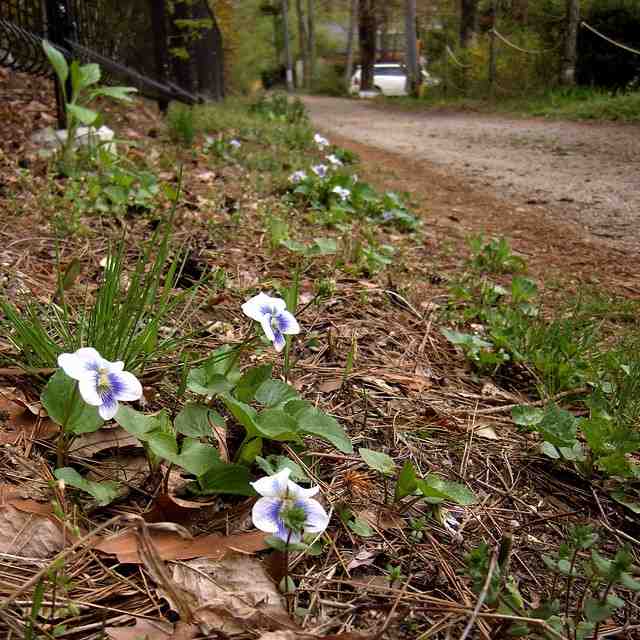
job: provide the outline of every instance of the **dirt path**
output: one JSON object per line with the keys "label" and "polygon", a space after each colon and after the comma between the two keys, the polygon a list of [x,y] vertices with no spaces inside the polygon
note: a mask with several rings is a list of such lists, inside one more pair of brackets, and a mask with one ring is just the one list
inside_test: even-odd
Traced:
{"label": "dirt path", "polygon": [[315,125],[331,135],[337,135],[420,162],[423,168],[442,169],[450,176],[460,178],[464,184],[534,217],[541,224],[568,223],[584,241],[603,241],[612,248],[635,253],[640,247],[640,127],[631,125],[560,122],[538,119],[518,119],[474,113],[445,113],[396,111],[353,100],[308,96],[305,101]]}

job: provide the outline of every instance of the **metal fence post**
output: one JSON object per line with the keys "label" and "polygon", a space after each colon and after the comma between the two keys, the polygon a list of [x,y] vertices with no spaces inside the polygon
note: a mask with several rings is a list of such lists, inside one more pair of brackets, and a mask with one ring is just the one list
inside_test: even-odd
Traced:
{"label": "metal fence post", "polygon": [[[157,80],[162,83],[166,83],[168,71],[168,42],[166,22],[166,0],[149,0],[150,4],[151,19],[154,38],[154,44],[156,63]],[[165,96],[158,97],[158,106],[161,112],[166,112],[169,103]]]}
{"label": "metal fence post", "polygon": [[[58,45],[64,49],[66,48],[66,39],[72,34],[73,28],[68,5],[67,0],[46,0],[47,32],[47,38],[53,45]],[[58,125],[60,129],[65,129],[67,124],[66,117],[66,107],[64,99],[64,93],[56,75],[54,79],[56,98]],[[65,88],[69,96],[71,88],[69,79]]]}

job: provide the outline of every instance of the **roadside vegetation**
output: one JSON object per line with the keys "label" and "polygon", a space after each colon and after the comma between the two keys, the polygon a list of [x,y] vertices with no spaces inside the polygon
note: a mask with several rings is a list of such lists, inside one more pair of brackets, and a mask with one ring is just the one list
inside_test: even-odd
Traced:
{"label": "roadside vegetation", "polygon": [[640,122],[640,92],[617,94],[608,91],[584,88],[578,89],[556,89],[543,94],[523,97],[509,97],[492,100],[455,95],[446,97],[439,88],[428,88],[419,100],[407,97],[397,98],[376,98],[381,106],[414,110],[452,110],[510,114],[516,115],[542,117],[553,119]]}
{"label": "roadside vegetation", "polygon": [[440,81],[436,86],[424,86],[421,99],[388,100],[394,104],[408,104],[427,109],[451,108],[501,112],[576,120],[607,120],[634,122],[640,121],[640,94],[638,90],[638,54],[640,43],[637,38],[640,11],[637,4],[623,0],[592,0],[579,2],[580,12],[575,63],[571,81],[563,79],[567,57],[566,49],[567,27],[565,2],[529,0],[524,14],[517,6],[497,4],[495,16],[487,2],[471,2],[479,22],[465,37],[459,36],[461,18],[454,14],[444,16],[436,29],[425,28],[424,39],[428,71]]}
{"label": "roadside vegetation", "polygon": [[[113,106],[98,101],[99,68],[75,66],[77,89],[69,108],[85,125],[111,124],[124,130],[116,148],[95,141],[23,167],[3,155],[10,188],[3,190],[5,272],[0,293],[2,327],[2,473],[0,626],[18,637],[125,638],[129,632],[152,638],[219,634],[251,639],[268,630],[324,638],[530,637],[575,640],[635,633],[639,585],[637,519],[640,508],[638,302],[588,288],[570,297],[561,283],[553,288],[527,274],[527,263],[504,238],[470,237],[465,248],[428,248],[428,203],[412,203],[411,196],[374,187],[361,179],[358,157],[312,129],[302,103],[278,94],[191,108],[173,104],[165,120],[138,106]],[[24,249],[25,228],[43,230]]]}

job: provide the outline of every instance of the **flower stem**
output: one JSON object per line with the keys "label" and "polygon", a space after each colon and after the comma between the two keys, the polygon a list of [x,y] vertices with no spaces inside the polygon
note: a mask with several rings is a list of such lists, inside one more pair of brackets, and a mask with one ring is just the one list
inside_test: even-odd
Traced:
{"label": "flower stem", "polygon": [[69,443],[69,435],[67,431],[67,426],[70,420],[78,395],[78,384],[76,383],[73,392],[69,401],[67,404],[65,417],[61,427],[61,432],[58,437],[56,445],[57,459],[57,469],[66,466],[67,458],[67,451]]}
{"label": "flower stem", "polygon": [[[600,600],[600,604],[603,606],[606,604],[610,591],[613,586],[613,581],[608,583],[606,587]],[[603,621],[599,621],[594,629],[593,638],[594,640],[598,640],[599,635],[599,631]]]}
{"label": "flower stem", "polygon": [[61,468],[66,466],[66,462],[67,444],[66,434],[63,430],[59,435],[57,440],[56,447],[56,458],[57,462],[56,467]]}
{"label": "flower stem", "polygon": [[578,554],[579,550],[578,548],[575,548],[571,559],[569,571],[569,575],[567,579],[567,583],[565,601],[564,621],[566,630],[569,637],[571,636],[569,624],[569,611],[571,590],[573,583],[573,577],[574,569]]}
{"label": "flower stem", "polygon": [[291,602],[289,588],[289,557],[290,549],[289,547],[292,534],[292,530],[289,530],[285,546],[284,557],[284,582],[286,591],[285,592],[285,596],[289,612],[291,612]]}

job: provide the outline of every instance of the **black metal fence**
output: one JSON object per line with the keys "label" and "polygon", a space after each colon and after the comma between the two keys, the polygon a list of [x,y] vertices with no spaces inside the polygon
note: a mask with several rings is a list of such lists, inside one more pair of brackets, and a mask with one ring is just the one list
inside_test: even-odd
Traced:
{"label": "black metal fence", "polygon": [[141,94],[159,101],[163,109],[171,99],[189,103],[222,98],[224,93],[222,39],[215,18],[206,0],[174,0],[170,3],[163,0],[0,0],[0,64],[28,74],[51,76],[52,72],[40,43],[44,37],[62,51],[67,58],[100,63],[107,81],[136,86]]}

